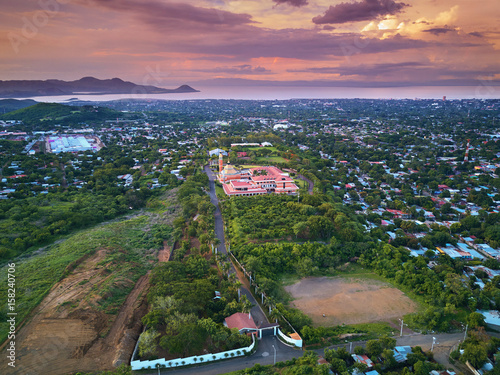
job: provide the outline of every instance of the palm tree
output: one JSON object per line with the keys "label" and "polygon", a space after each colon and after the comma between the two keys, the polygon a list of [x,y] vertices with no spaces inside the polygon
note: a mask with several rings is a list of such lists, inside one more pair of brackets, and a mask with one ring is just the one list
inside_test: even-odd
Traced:
{"label": "palm tree", "polygon": [[274,308],[275,309],[272,309],[269,315],[270,320],[275,320],[275,322],[278,322],[279,317],[280,318],[282,314],[280,313],[278,309]]}
{"label": "palm tree", "polygon": [[246,295],[243,295],[240,300],[240,301],[243,305],[243,311],[244,313],[248,313],[250,312],[253,305],[252,304],[248,299]]}

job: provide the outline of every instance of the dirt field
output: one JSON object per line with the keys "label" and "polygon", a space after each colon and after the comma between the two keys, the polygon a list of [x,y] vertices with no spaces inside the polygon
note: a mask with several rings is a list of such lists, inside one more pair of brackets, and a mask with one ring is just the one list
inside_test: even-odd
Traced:
{"label": "dirt field", "polygon": [[344,323],[349,324],[364,323],[380,321],[389,321],[417,310],[417,304],[407,297],[399,290],[385,283],[370,279],[322,278],[307,278],[285,288],[294,298],[293,305],[301,310],[311,318],[315,326],[331,326]]}
{"label": "dirt field", "polygon": [[50,375],[66,374],[81,371],[87,372],[108,369],[128,361],[135,345],[136,340],[140,333],[141,326],[140,319],[148,309],[144,300],[149,284],[149,273],[140,278],[122,306],[117,315],[110,316],[89,306],[88,297],[93,295],[91,291],[104,285],[110,276],[105,267],[98,265],[106,257],[106,250],[102,249],[92,256],[82,258],[80,264],[73,273],[55,285],[34,312],[31,319],[16,335],[17,351],[16,369],[8,367],[3,374],[41,375],[45,374]]}

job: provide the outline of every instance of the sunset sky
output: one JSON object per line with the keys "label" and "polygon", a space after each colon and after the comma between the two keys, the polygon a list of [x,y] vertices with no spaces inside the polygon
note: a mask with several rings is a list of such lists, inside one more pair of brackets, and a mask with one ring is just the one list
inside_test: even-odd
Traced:
{"label": "sunset sky", "polygon": [[498,86],[500,79],[500,8],[498,0],[421,0],[417,1],[369,0],[341,1],[335,0],[109,0],[25,0],[21,1],[3,1],[0,10],[0,79],[54,79],[74,80],[88,75],[103,79],[117,77],[137,83],[168,87],[186,83],[250,85],[252,80],[271,82],[291,82],[300,85],[331,85],[363,87],[429,85],[476,85],[482,82]]}

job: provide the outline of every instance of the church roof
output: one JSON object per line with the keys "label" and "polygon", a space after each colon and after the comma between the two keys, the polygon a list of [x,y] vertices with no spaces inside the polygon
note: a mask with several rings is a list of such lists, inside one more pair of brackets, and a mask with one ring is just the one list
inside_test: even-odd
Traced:
{"label": "church roof", "polygon": [[241,172],[234,167],[234,166],[227,164],[228,165],[224,166],[222,173],[225,175],[233,175],[238,174]]}

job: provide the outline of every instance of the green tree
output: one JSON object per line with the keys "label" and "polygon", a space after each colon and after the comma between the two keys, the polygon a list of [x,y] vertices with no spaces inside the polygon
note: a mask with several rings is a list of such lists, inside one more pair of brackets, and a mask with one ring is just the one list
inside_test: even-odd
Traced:
{"label": "green tree", "polygon": [[461,357],[461,361],[465,362],[468,361],[474,368],[479,368],[486,362],[487,358],[487,352],[483,345],[478,344],[474,343],[470,343],[464,348],[464,352]]}
{"label": "green tree", "polygon": [[383,350],[383,348],[379,340],[369,340],[366,345],[366,350],[369,356],[372,357],[379,357]]}
{"label": "green tree", "polygon": [[161,334],[153,329],[150,329],[145,331],[140,335],[139,340],[139,353],[140,357],[145,358],[152,357],[157,354],[157,347],[158,343],[157,340],[160,335]]}
{"label": "green tree", "polygon": [[485,322],[484,317],[481,313],[476,312],[472,312],[467,318],[467,322],[468,322],[470,328],[475,328],[480,326],[483,327],[485,326]]}
{"label": "green tree", "polygon": [[339,374],[343,373],[347,371],[347,367],[346,362],[339,358],[333,358],[330,362],[330,369],[335,373]]}
{"label": "green tree", "polygon": [[296,269],[297,275],[301,277],[305,277],[310,275],[317,271],[318,267],[315,267],[313,262],[310,258],[306,257],[307,258],[302,258],[297,264]]}

